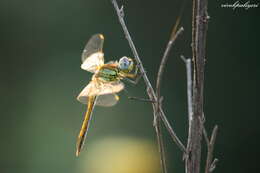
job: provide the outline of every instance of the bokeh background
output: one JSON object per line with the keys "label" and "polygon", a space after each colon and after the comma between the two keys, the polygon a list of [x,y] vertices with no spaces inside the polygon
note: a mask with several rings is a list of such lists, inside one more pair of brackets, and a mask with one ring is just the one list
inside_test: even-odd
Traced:
{"label": "bokeh background", "polygon": [[[85,147],[79,158],[75,156],[75,144],[86,107],[76,100],[76,96],[89,81],[91,74],[80,69],[80,55],[87,41],[94,33],[103,33],[105,37],[104,53],[107,61],[117,59],[124,55],[133,56],[125,38],[115,12],[109,0],[104,1],[84,0],[65,1],[59,0],[0,0],[0,53],[1,61],[0,65],[1,77],[0,94],[1,98],[0,129],[0,173],[75,173],[90,172],[94,173],[111,172],[159,172],[156,148],[155,135],[152,123],[153,118],[151,104],[128,100],[125,91],[120,94],[121,100],[116,106],[109,108],[96,107],[89,132]],[[257,101],[259,94],[259,40],[259,8],[249,9],[237,9],[221,8],[221,3],[232,2],[229,0],[209,1],[209,11],[210,18],[207,42],[207,55],[205,85],[205,105],[206,127],[210,133],[215,123],[219,125],[219,131],[216,144],[215,155],[220,161],[215,172],[255,172],[259,169],[258,164],[259,148],[259,111]],[[183,1],[130,1],[124,0],[124,5],[126,22],[149,77],[154,85],[159,64],[173,26],[179,14]],[[163,104],[166,114],[174,129],[184,143],[186,143],[187,130],[186,78],[184,65],[179,57],[181,54],[191,58],[191,2],[187,1],[181,22],[185,30],[170,55],[163,80],[162,93],[164,100]],[[164,136],[166,143],[167,160],[169,172],[184,172],[184,164],[181,160],[183,156],[164,129]],[[126,90],[130,96],[146,97],[144,85],[142,81],[136,86],[126,83]]]}

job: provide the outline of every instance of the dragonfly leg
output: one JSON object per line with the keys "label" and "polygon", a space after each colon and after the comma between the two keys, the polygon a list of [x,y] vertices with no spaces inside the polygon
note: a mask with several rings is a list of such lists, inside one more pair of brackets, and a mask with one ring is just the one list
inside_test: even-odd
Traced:
{"label": "dragonfly leg", "polygon": [[136,97],[128,97],[128,99],[140,101],[145,102],[156,102],[154,100],[142,98]]}
{"label": "dragonfly leg", "polygon": [[143,75],[141,74],[137,74],[139,73],[135,74],[126,74],[126,79],[125,77],[126,81],[127,81],[135,85],[137,85],[138,84],[140,80]]}
{"label": "dragonfly leg", "polygon": [[138,84],[138,83],[143,75],[144,74],[140,72],[140,67],[138,66],[141,66],[137,63],[136,62],[134,73],[132,73],[126,74],[126,80],[131,83],[135,85]]}
{"label": "dragonfly leg", "polygon": [[125,89],[124,89],[126,96],[127,94],[128,99],[140,101],[145,102],[156,102],[154,100],[143,98],[129,96],[129,94],[127,90]]}
{"label": "dragonfly leg", "polygon": [[130,83],[134,85],[137,85],[139,81],[134,80],[127,78],[125,78],[123,79]]}

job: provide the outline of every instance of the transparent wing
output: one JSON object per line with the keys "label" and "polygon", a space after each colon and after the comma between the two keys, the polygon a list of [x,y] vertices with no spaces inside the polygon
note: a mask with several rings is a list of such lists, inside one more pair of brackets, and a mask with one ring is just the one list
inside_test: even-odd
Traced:
{"label": "transparent wing", "polygon": [[83,69],[94,73],[97,69],[97,67],[104,64],[104,57],[103,50],[104,36],[101,34],[96,34],[92,36],[86,45],[83,51],[82,56],[82,63],[81,68]]}
{"label": "transparent wing", "polygon": [[[117,98],[113,98],[112,96],[104,96],[107,95],[114,95],[114,94],[119,92],[124,89],[124,85],[123,83],[119,81],[113,82],[100,83],[93,81],[91,81],[81,92],[78,96],[77,98],[78,100],[79,101],[84,104],[87,104],[88,98],[90,96],[96,96],[100,97],[99,100],[99,104],[97,102],[97,105],[102,105],[103,106],[108,105],[112,105],[116,104],[114,103]],[[111,102],[112,103],[106,103],[109,102],[109,98]],[[106,99],[107,101],[105,101]]]}
{"label": "transparent wing", "polygon": [[101,106],[108,107],[113,106],[118,102],[119,98],[119,96],[115,94],[108,94],[104,95],[100,95],[98,96],[96,101],[96,105]]}
{"label": "transparent wing", "polygon": [[92,36],[87,43],[82,54],[82,62],[83,62],[89,57],[93,54],[99,52],[103,52],[103,50],[104,36],[101,34],[96,34]]}
{"label": "transparent wing", "polygon": [[116,61],[110,61],[105,64],[118,64],[118,62]]}

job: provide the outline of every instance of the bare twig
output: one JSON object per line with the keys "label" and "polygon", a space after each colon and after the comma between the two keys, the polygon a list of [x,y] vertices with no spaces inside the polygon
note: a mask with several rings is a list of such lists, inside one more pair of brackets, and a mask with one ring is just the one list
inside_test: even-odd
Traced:
{"label": "bare twig", "polygon": [[173,129],[172,128],[172,127],[168,121],[164,113],[164,112],[160,106],[159,108],[160,111],[161,115],[160,113],[160,118],[161,118],[166,128],[173,140],[179,148],[183,153],[186,153],[186,150],[184,146],[180,140],[177,136]]}
{"label": "bare twig", "polygon": [[182,55],[181,54],[181,58],[184,62],[186,67],[187,83],[187,93],[188,109],[188,113],[189,121],[191,120],[193,112],[192,99],[192,83],[193,85],[192,80],[192,64],[191,59],[187,59]]}
{"label": "bare twig", "polygon": [[176,33],[173,29],[173,32],[175,32],[170,39],[168,43],[163,56],[160,64],[159,69],[157,76],[156,88],[157,98],[160,98],[160,94],[161,82],[162,78],[166,63],[167,62],[169,53],[176,40],[180,34],[184,31],[184,28],[182,27],[181,26],[177,32]]}
{"label": "bare twig", "polygon": [[[176,29],[174,28],[177,28],[179,22],[178,19],[173,30],[172,35],[168,43],[165,51],[160,64],[158,73],[157,77],[156,90],[157,98],[160,98],[161,98],[160,91],[162,78],[165,67],[168,57],[169,53],[177,38],[183,31],[184,30],[182,26],[176,33]],[[159,149],[162,156],[161,159],[161,163],[163,168],[163,172],[167,172],[166,165],[165,157],[163,139],[160,137],[162,136],[161,131],[160,120],[158,117],[159,113],[159,109],[161,106],[161,100],[159,100],[157,99],[156,108],[156,113],[154,116],[156,117],[155,128],[157,132],[157,139],[159,142]]]}
{"label": "bare twig", "polygon": [[[192,99],[193,101],[192,92],[193,87],[192,89],[193,84],[192,79],[192,64],[191,59],[187,59],[182,55],[181,54],[181,58],[184,62],[186,67],[187,85],[187,94],[188,112],[188,123],[189,125],[188,134],[191,134],[192,132],[191,126],[193,119],[193,110]],[[187,150],[187,155],[184,156],[185,160],[189,159],[190,143],[190,139],[189,137],[187,141],[187,145],[186,152]],[[187,165],[186,166],[185,168],[187,169]],[[185,163],[187,164],[187,162]],[[187,173],[187,170],[186,171]]]}
{"label": "bare twig", "polygon": [[[156,97],[161,99],[157,99],[156,106],[156,112],[154,109],[154,117],[155,117],[154,121],[154,125],[156,132],[158,147],[158,148],[160,155],[160,160],[162,167],[162,171],[163,173],[167,173],[166,158],[164,145],[164,141],[162,136],[161,123],[161,119],[159,117],[159,109],[157,108],[161,107],[163,99],[162,97]],[[155,107],[154,105],[153,107]]]}
{"label": "bare twig", "polygon": [[[156,96],[153,88],[147,76],[142,63],[137,52],[133,42],[127,28],[123,18],[124,17],[123,8],[119,9],[118,5],[116,1],[117,0],[111,0],[112,4],[113,4],[118,16],[119,20],[120,23],[124,32],[125,36],[129,43],[129,45],[132,51],[138,66],[142,75],[147,88],[146,91],[148,95],[150,100],[153,100],[157,103],[152,103],[153,108],[154,112],[154,124],[157,135],[158,143],[160,145],[163,145],[162,141],[160,137],[160,127],[158,126],[157,113],[159,116],[162,120],[166,128],[170,134],[172,138],[179,148],[185,153],[185,151],[186,151],[184,146],[177,136],[173,130],[164,113],[160,104],[157,109],[157,105],[159,101],[160,103],[160,99]],[[164,158],[163,153],[161,152],[163,148],[160,146],[161,158]],[[164,160],[161,160],[163,164]],[[162,164],[163,168],[164,170],[164,167]]]}
{"label": "bare twig", "polygon": [[155,104],[155,101],[153,100],[143,98],[135,97],[128,97],[128,99],[140,101],[145,102],[154,102]]}
{"label": "bare twig", "polygon": [[158,112],[153,112],[155,113],[154,117],[156,117],[154,126],[155,128],[157,140],[159,153],[160,153],[160,160],[162,168],[162,172],[165,173],[167,173],[166,158],[164,145],[164,141],[163,140],[161,127],[160,118],[158,118]]}
{"label": "bare twig", "polygon": [[[118,7],[116,0],[111,0],[112,4],[113,4],[118,16],[119,20],[120,23],[123,29],[125,36],[129,43],[130,49],[131,47],[134,56],[143,78],[146,85],[146,90],[148,95],[151,100],[153,100],[157,101],[157,98],[155,94],[154,90],[151,85],[151,83],[148,78],[145,71],[142,63],[137,52],[133,42],[127,28],[122,15],[120,14],[122,13],[120,9]],[[160,117],[164,123],[165,126],[168,131],[173,139],[176,143],[179,148],[184,152],[185,152],[185,148],[184,146],[175,133],[172,128],[165,115],[163,111],[160,106],[159,110],[160,112]]]}
{"label": "bare twig", "polygon": [[209,140],[207,132],[203,124],[203,132],[204,138],[206,142],[207,146],[210,146],[210,140]]}
{"label": "bare twig", "polygon": [[203,129],[203,124],[202,126],[201,120],[203,117],[203,105],[204,69],[205,56],[206,46],[207,20],[208,19],[207,12],[207,0],[193,0],[192,28],[192,43],[193,65],[193,89],[192,100],[193,112],[189,127],[190,128],[188,136],[188,142],[187,147],[189,155],[186,159],[186,173],[200,173],[201,151],[201,141]]}
{"label": "bare twig", "polygon": [[214,160],[212,163],[213,157],[214,146],[217,134],[218,128],[218,126],[216,125],[213,130],[209,143],[207,145],[207,158],[206,162],[205,173],[210,173],[214,170],[216,166],[216,161],[217,163],[218,159],[214,159]]}
{"label": "bare twig", "polygon": [[214,127],[210,141],[210,144],[213,146],[215,143],[217,133],[218,127],[216,124],[215,127]]}
{"label": "bare twig", "polygon": [[209,171],[209,172],[213,172],[216,167],[216,165],[219,160],[216,158],[215,158],[211,164]]}

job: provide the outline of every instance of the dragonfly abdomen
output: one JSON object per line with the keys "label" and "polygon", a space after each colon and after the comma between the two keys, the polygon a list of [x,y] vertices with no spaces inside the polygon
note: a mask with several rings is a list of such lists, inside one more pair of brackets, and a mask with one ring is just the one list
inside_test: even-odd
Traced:
{"label": "dragonfly abdomen", "polygon": [[118,69],[114,68],[113,69],[111,68],[101,68],[98,73],[97,76],[98,78],[102,78],[101,79],[109,82],[118,80],[119,74],[118,76],[119,72]]}

